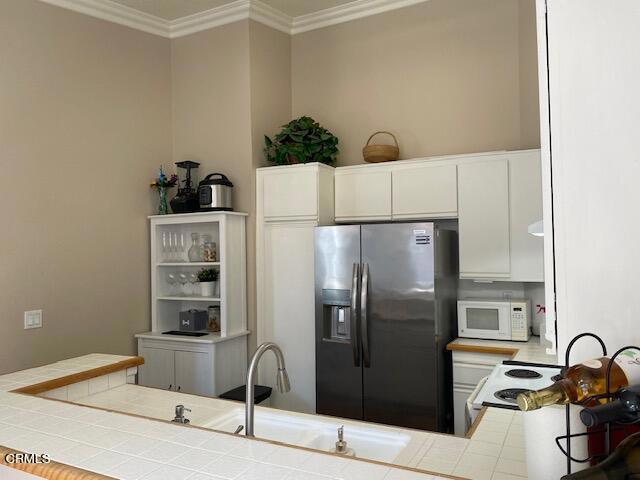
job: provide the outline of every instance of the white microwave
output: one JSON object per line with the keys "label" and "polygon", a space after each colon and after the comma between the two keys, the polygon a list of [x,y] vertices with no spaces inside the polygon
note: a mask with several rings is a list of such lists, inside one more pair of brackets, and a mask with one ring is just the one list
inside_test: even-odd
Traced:
{"label": "white microwave", "polygon": [[482,299],[467,299],[458,301],[458,336],[471,338],[522,341],[528,341],[530,336],[530,326],[531,320],[530,301],[523,299],[495,300]]}

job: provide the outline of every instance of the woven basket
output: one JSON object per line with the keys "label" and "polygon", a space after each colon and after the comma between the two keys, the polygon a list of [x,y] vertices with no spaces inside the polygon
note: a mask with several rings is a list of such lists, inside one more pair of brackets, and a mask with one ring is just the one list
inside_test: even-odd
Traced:
{"label": "woven basket", "polygon": [[[399,146],[396,138],[392,133],[385,131],[378,131],[370,136],[363,150],[363,156],[365,161],[369,163],[375,163],[398,160],[399,156]],[[379,134],[388,134],[393,138],[395,145],[374,144],[372,145],[369,144],[373,137]]]}

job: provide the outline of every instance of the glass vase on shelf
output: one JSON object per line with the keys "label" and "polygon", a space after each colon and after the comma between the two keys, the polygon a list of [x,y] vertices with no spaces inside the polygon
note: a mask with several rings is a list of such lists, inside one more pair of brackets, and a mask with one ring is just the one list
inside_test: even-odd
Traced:
{"label": "glass vase on shelf", "polygon": [[167,192],[168,188],[163,186],[158,186],[157,188],[159,196],[158,215],[167,215],[168,213]]}
{"label": "glass vase on shelf", "polygon": [[202,247],[200,243],[200,235],[195,232],[191,234],[192,244],[188,251],[188,256],[189,262],[202,262]]}

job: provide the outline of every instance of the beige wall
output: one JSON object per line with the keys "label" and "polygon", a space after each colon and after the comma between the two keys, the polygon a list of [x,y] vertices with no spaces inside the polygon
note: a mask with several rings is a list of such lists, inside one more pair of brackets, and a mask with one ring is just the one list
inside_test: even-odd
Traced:
{"label": "beige wall", "polygon": [[[130,353],[134,351],[133,334],[149,326],[149,284],[148,229],[145,219],[156,203],[148,182],[159,164],[170,160],[170,41],[32,0],[2,1],[0,22],[0,165],[3,175],[3,217],[0,245],[0,374],[89,352]],[[44,309],[44,328],[23,331],[23,311],[32,309]]]}
{"label": "beige wall", "polygon": [[173,161],[192,160],[200,162],[199,175],[201,179],[209,173],[220,172],[226,174],[234,184],[234,209],[247,212],[251,207],[251,128],[249,58],[249,21],[241,21],[172,40],[171,44],[173,124]]}
{"label": "beige wall", "polygon": [[369,135],[377,130],[389,130],[396,134],[400,143],[402,158],[504,149],[539,147],[538,129],[535,18],[534,0],[431,0],[421,4],[358,20],[296,35],[292,39],[292,84],[293,116],[311,115],[340,138],[339,166],[363,163],[361,150]]}
{"label": "beige wall", "polygon": [[249,350],[251,354],[257,345],[256,324],[256,259],[255,255],[256,229],[255,221],[256,205],[256,168],[267,165],[263,151],[265,134],[272,136],[280,127],[291,119],[291,37],[287,35],[251,20],[250,28],[251,123],[252,153],[251,193],[252,193],[250,216],[247,232],[249,249],[247,253],[248,261],[249,327],[252,331],[249,341]]}
{"label": "beige wall", "polygon": [[[291,115],[290,60],[290,37],[256,22],[246,20],[173,40],[171,50],[172,68],[173,150],[175,161],[194,160],[201,163],[200,176],[215,172],[225,173],[234,184],[234,209],[250,213],[247,220],[248,294],[248,328],[255,333],[255,168],[263,163],[262,146],[264,133],[271,133],[280,125],[288,121]],[[250,346],[255,346],[255,334],[250,337]]]}
{"label": "beige wall", "polygon": [[[533,0],[438,0],[290,37],[248,19],[171,41],[31,0],[3,2],[0,25],[0,165],[5,173],[5,228],[0,236],[0,289],[3,308],[0,314],[0,373],[93,351],[134,353],[133,333],[149,329],[148,229],[145,218],[156,207],[156,196],[146,187],[158,165],[189,159],[201,162],[200,176],[220,170],[234,181],[235,209],[248,212],[249,328],[255,331],[255,168],[263,165],[263,134],[271,135],[294,115],[311,114],[341,138],[340,164],[362,163],[360,150],[369,133],[379,128],[397,132],[404,157],[538,146],[536,57]],[[29,331],[21,329],[24,310],[43,308],[45,328]]]}

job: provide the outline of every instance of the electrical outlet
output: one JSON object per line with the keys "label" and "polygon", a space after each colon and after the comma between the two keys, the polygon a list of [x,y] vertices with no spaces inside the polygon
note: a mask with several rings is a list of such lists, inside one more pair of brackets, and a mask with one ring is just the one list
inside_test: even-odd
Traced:
{"label": "electrical outlet", "polygon": [[24,329],[28,329],[41,328],[42,326],[42,310],[34,310],[30,311],[24,311]]}

